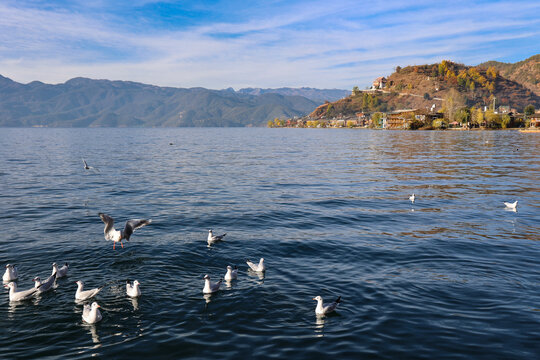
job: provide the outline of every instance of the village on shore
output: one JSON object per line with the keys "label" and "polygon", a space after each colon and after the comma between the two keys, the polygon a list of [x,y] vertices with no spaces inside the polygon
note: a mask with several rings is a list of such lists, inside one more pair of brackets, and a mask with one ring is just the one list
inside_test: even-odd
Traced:
{"label": "village on shore", "polygon": [[[489,106],[477,107],[462,106],[452,110],[453,112],[449,117],[449,107],[445,103],[449,100],[440,98],[431,98],[438,101],[428,108],[421,108],[399,109],[391,111],[357,112],[353,114],[333,114],[329,117],[327,112],[319,112],[315,111],[308,115],[301,117],[296,116],[288,119],[276,118],[267,122],[267,127],[306,128],[361,128],[395,130],[441,130],[445,129],[456,130],[489,129],[498,129],[515,128],[540,130],[540,112],[536,112],[534,105],[529,105],[520,112],[508,105],[502,105],[496,106],[496,98]],[[367,90],[353,89],[350,97],[360,96],[367,94],[387,93],[385,77],[379,77],[373,81],[372,87]],[[332,105],[327,102],[316,109]],[[399,94],[409,96],[419,96],[411,94]]]}

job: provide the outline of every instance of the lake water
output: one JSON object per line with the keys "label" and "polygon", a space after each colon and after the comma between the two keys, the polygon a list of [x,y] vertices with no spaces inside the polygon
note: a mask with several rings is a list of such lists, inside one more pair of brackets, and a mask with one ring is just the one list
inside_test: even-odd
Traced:
{"label": "lake water", "polygon": [[[20,273],[19,288],[30,288],[34,276],[48,277],[53,262],[70,264],[70,277],[59,281],[56,290],[20,304],[10,304],[5,289],[0,301],[0,353],[2,358],[86,358],[96,355],[105,358],[197,358],[380,359],[440,358],[531,359],[540,357],[540,135],[513,131],[429,132],[305,129],[4,129],[0,129],[0,212],[3,218],[0,239],[0,264],[17,263]],[[100,211],[115,218],[119,229],[129,218],[152,218],[152,224],[137,231],[123,249],[104,240]],[[74,302],[75,280],[83,280],[88,287],[107,285],[95,299],[102,307],[103,320],[96,325],[85,325],[81,318],[82,306]],[[209,298],[202,295],[204,273],[217,280],[229,264],[239,266],[239,279]],[[319,320],[314,313],[316,295],[329,302],[341,294],[343,301],[335,314]],[[263,279],[247,270],[246,258],[257,260],[264,256],[268,269]],[[125,295],[125,279],[139,279],[142,295],[136,302]],[[207,229],[227,234],[224,242],[207,247]],[[506,210],[503,202],[519,201],[517,213]],[[100,170],[84,171],[81,157]],[[418,196],[414,205],[407,199],[413,191]]]}

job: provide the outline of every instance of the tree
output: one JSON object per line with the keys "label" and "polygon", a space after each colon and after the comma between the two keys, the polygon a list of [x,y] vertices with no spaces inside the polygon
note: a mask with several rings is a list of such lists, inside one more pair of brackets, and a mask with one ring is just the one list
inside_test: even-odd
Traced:
{"label": "tree", "polygon": [[377,127],[381,127],[382,125],[382,113],[378,112],[377,112],[372,115],[372,122],[373,126]]}
{"label": "tree", "polygon": [[354,96],[358,96],[360,94],[360,90],[359,90],[358,86],[354,86],[352,90],[352,92]]}
{"label": "tree", "polygon": [[530,104],[526,106],[524,110],[524,114],[527,116],[533,115],[535,112],[535,107],[531,104]]}
{"label": "tree", "polygon": [[457,111],[465,105],[465,100],[461,94],[456,90],[452,88],[447,94],[444,100],[445,118],[451,122],[455,121]]}
{"label": "tree", "polygon": [[267,125],[267,127],[271,128],[274,127],[274,123],[273,120],[268,120]]}
{"label": "tree", "polygon": [[498,72],[496,68],[492,66],[491,66],[487,69],[486,73],[490,78],[495,79],[497,78],[498,74]]}
{"label": "tree", "polygon": [[469,122],[471,118],[471,112],[469,108],[468,107],[464,107],[460,109],[459,109],[456,115],[456,121],[457,121],[462,124],[465,124]]}
{"label": "tree", "polygon": [[504,129],[506,129],[510,123],[511,121],[511,119],[509,115],[508,114],[504,114],[502,117],[501,127]]}

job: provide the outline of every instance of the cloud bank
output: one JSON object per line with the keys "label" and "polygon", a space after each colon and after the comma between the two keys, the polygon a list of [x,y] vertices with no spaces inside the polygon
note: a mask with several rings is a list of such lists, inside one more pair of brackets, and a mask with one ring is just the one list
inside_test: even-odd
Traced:
{"label": "cloud bank", "polygon": [[135,81],[164,86],[221,88],[302,86],[349,89],[356,85],[364,88],[375,77],[391,73],[396,66],[428,63],[448,59],[469,64],[476,64],[485,60],[517,61],[540,52],[540,18],[533,15],[540,13],[540,3],[533,1],[453,1],[446,2],[417,1],[404,4],[400,1],[361,2],[357,1],[273,1],[247,5],[243,2],[177,2],[137,0],[93,3],[66,1],[9,1],[0,3],[0,74],[21,82],[37,80],[50,83],[59,83],[78,76]]}

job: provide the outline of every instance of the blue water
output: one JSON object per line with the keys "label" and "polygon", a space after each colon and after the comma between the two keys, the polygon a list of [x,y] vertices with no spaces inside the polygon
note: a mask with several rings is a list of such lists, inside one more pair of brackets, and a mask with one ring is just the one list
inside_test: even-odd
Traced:
{"label": "blue water", "polygon": [[[323,358],[439,359],[444,358],[531,359],[540,357],[540,136],[512,131],[487,132],[416,132],[320,129],[5,129],[0,129],[0,264],[16,263],[20,270],[19,288],[30,288],[33,276],[48,276],[53,262],[70,264],[70,278],[58,280],[58,289],[20,304],[10,304],[5,290],[0,300],[0,358],[85,358],[96,355],[106,358],[276,358],[304,359]],[[123,250],[104,240],[99,211],[115,217],[119,228],[128,218],[152,218],[152,224],[137,231]],[[75,280],[83,280],[88,287],[107,286],[95,299],[102,307],[103,320],[95,326],[82,323],[82,306],[74,302]],[[228,264],[240,266],[239,279],[215,295],[205,298],[202,293],[204,273],[216,279],[224,275]],[[341,294],[343,301],[336,314],[319,320],[314,313],[316,294],[329,301]],[[268,269],[263,279],[247,270],[245,258],[254,260],[265,257]],[[139,279],[143,295],[136,302],[125,295],[125,279]],[[207,229],[227,234],[224,242],[207,247]],[[502,201],[519,200],[518,212],[506,211]],[[82,169],[82,157],[100,171]],[[407,200],[413,191],[418,196],[414,205]]]}

